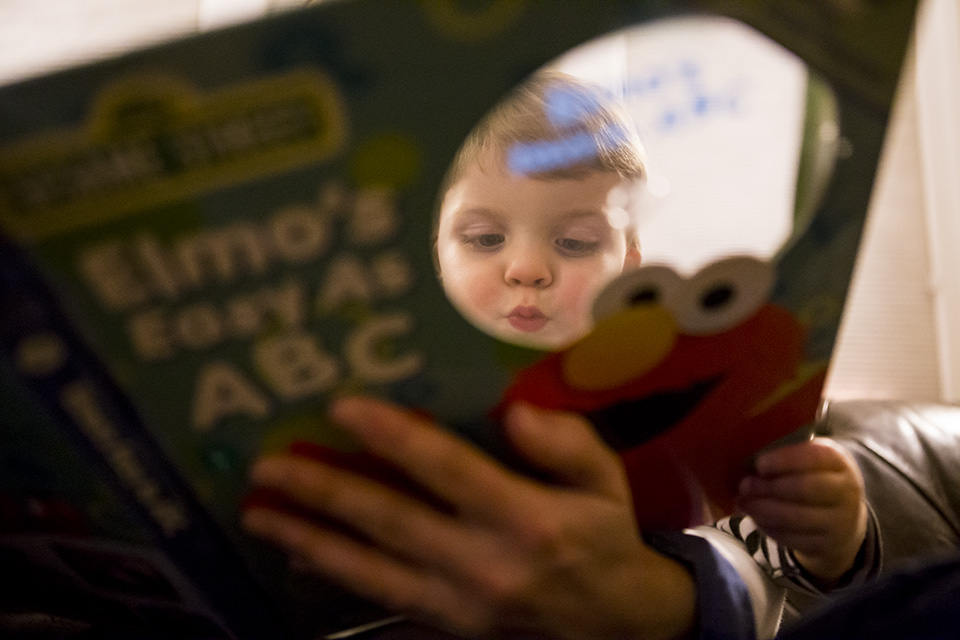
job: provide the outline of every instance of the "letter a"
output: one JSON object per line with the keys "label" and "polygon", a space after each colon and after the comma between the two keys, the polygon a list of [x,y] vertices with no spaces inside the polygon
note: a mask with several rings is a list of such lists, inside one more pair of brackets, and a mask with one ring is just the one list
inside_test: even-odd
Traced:
{"label": "letter a", "polygon": [[270,404],[267,398],[244,376],[231,365],[221,362],[215,362],[206,366],[201,372],[198,378],[193,407],[193,423],[195,428],[204,431],[211,429],[222,417],[238,414],[260,419],[267,417],[270,410]]}

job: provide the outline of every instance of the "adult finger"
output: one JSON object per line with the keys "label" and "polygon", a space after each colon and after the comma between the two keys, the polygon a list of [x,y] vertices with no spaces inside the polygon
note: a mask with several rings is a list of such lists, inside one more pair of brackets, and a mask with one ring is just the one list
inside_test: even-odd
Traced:
{"label": "adult finger", "polygon": [[330,417],[373,453],[397,467],[432,494],[453,507],[461,514],[484,519],[494,518],[508,502],[520,501],[524,492],[522,479],[476,447],[452,433],[394,405],[371,398],[347,397],[338,400],[331,406]]}
{"label": "adult finger", "polygon": [[521,402],[510,407],[505,415],[504,426],[509,439],[521,457],[555,481],[568,486],[595,491],[617,498],[628,498],[629,491],[622,463],[619,457],[605,445],[592,426],[579,415],[541,409]]}
{"label": "adult finger", "polygon": [[471,530],[463,526],[436,504],[425,502],[417,497],[358,474],[297,456],[277,455],[261,459],[252,467],[251,480],[257,487],[268,490],[299,512],[329,518],[366,537],[387,549],[412,561],[431,566],[456,566],[464,561],[464,555],[471,547]]}
{"label": "adult finger", "polygon": [[382,604],[389,609],[414,615],[465,631],[479,631],[486,622],[474,611],[469,598],[462,590],[439,574],[430,572],[385,553],[382,549],[368,545],[339,531],[319,526],[312,522],[295,516],[261,507],[254,507],[244,513],[243,523],[246,530],[285,549],[310,568],[354,593]]}

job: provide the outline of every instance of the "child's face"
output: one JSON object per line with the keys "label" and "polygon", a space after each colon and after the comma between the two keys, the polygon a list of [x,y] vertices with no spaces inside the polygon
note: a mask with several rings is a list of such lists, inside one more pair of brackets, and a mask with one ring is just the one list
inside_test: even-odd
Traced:
{"label": "child's face", "polygon": [[615,173],[589,172],[574,178],[540,179],[509,173],[498,162],[472,163],[446,193],[441,206],[437,245],[438,261],[445,291],[454,304],[473,324],[506,341],[542,348],[560,348],[585,335],[591,329],[591,303],[601,287],[623,271],[626,266],[639,262],[639,252],[627,241],[616,215],[608,215],[607,200],[609,193],[623,182]]}

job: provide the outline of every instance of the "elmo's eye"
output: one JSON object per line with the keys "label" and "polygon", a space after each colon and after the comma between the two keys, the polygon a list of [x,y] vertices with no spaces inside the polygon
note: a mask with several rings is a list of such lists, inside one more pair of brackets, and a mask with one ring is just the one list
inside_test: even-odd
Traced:
{"label": "elmo's eye", "polygon": [[658,265],[650,265],[626,272],[607,285],[598,296],[593,307],[594,319],[598,321],[618,311],[637,306],[655,304],[670,307],[674,298],[682,287],[682,279],[669,267]]}
{"label": "elmo's eye", "polygon": [[768,299],[774,283],[774,272],[772,266],[765,262],[745,256],[738,256],[716,262],[704,268],[685,283],[683,297],[675,302],[674,310],[678,326],[685,333],[692,335],[705,335],[727,330],[748,318]]}
{"label": "elmo's eye", "polygon": [[719,283],[701,296],[700,303],[701,308],[706,309],[718,309],[728,304],[736,295],[736,285],[732,283]]}
{"label": "elmo's eye", "polygon": [[660,298],[660,294],[659,290],[653,287],[643,288],[632,293],[629,298],[629,304],[635,306],[639,305],[656,303]]}

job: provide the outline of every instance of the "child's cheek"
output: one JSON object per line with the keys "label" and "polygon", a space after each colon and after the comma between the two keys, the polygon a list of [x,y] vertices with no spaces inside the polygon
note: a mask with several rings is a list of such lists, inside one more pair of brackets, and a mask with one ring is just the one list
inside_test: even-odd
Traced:
{"label": "child's cheek", "polygon": [[623,265],[623,259],[615,260],[605,256],[601,256],[596,260],[579,262],[563,272],[562,297],[572,314],[589,319],[592,315],[591,310],[594,302],[601,289],[622,273]]}
{"label": "child's cheek", "polygon": [[497,295],[498,289],[495,279],[488,274],[480,273],[475,273],[461,279],[463,299],[471,313],[478,317],[489,317],[496,312]]}
{"label": "child's cheek", "polygon": [[571,323],[584,324],[588,323],[590,319],[590,311],[593,299],[599,290],[599,283],[587,274],[572,273],[565,281],[564,286],[557,292],[557,298],[568,319]]}

